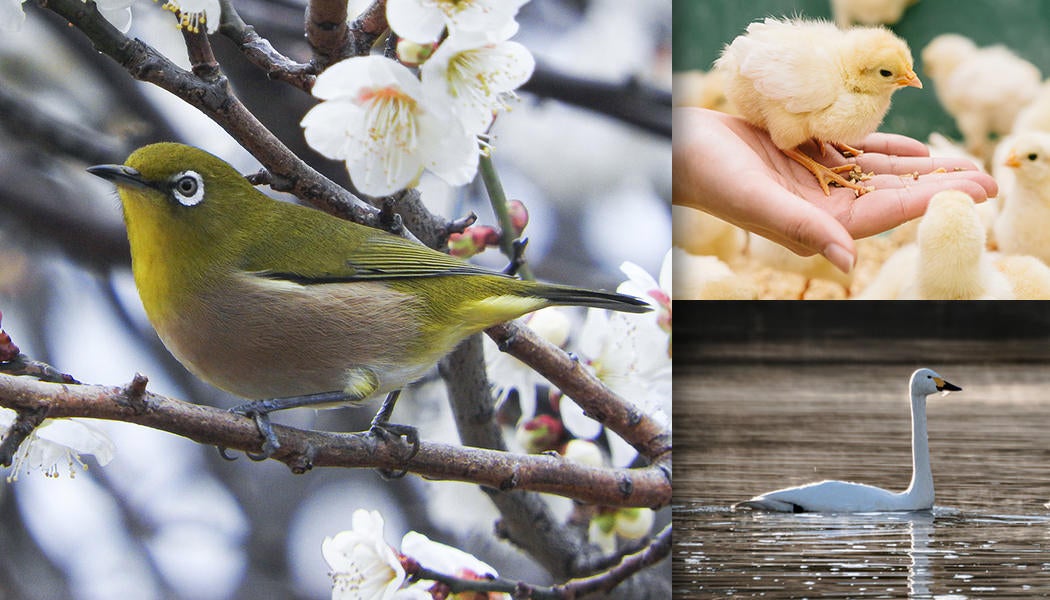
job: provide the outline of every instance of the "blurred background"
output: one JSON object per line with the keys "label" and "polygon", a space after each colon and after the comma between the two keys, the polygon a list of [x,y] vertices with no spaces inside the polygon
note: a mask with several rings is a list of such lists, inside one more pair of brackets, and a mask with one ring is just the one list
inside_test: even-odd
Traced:
{"label": "blurred background", "polygon": [[[387,521],[386,539],[395,544],[409,528],[469,551],[511,577],[545,584],[544,571],[492,534],[499,515],[475,485],[424,482],[413,476],[386,482],[370,471],[320,469],[298,477],[278,462],[223,461],[214,450],[171,435],[127,424],[99,423],[116,444],[116,459],[101,469],[89,457],[90,471],[49,479],[36,472],[0,486],[0,598],[328,598],[331,584],[320,550],[323,539],[349,527],[354,508],[380,509]],[[166,353],[145,318],[132,281],[118,199],[112,186],[83,172],[91,164],[122,162],[131,150],[150,141],[175,140],[204,148],[249,174],[259,164],[205,116],[158,88],[132,80],[122,68],[93,50],[82,34],[48,11],[27,2],[25,23],[19,32],[0,36],[0,303],[4,326],[24,352],[92,384],[124,384],[138,371],[149,376],[151,391],[225,408],[239,401],[194,379]],[[510,112],[499,118],[494,130],[495,161],[509,197],[523,200],[530,212],[528,259],[538,278],[612,290],[627,277],[618,268],[628,260],[657,276],[670,246],[670,126],[671,0],[532,0],[520,12],[518,40],[532,51],[541,67]],[[271,80],[244,60],[229,41],[216,34],[211,43],[239,98],[294,152],[339,184],[348,182],[343,164],[320,158],[305,146],[298,122],[315,101],[297,89]],[[304,62],[310,55],[302,31],[305,0],[238,0],[241,16],[286,55]],[[401,401],[393,421],[419,426],[423,440],[458,442],[443,386],[435,375]],[[172,14],[146,1],[133,4],[130,36],[142,38],[183,67],[189,66]],[[420,187],[429,210],[453,219],[475,211],[481,224],[496,224],[480,183],[459,190],[425,177]],[[581,81],[649,90],[652,110],[611,117],[599,100],[572,97]],[[336,431],[365,429],[376,407],[289,412],[274,419],[292,425]],[[491,249],[476,260],[500,268],[506,260]],[[572,509],[569,501],[552,500],[562,516]],[[352,16],[369,2],[350,2]]]}

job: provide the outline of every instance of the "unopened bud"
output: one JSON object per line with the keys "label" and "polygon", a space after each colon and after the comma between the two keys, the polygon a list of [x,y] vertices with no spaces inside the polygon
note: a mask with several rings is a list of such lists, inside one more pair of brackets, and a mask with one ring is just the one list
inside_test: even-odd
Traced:
{"label": "unopened bud", "polygon": [[529,221],[529,214],[527,209],[521,201],[517,200],[511,200],[507,206],[511,221],[514,228],[514,238],[520,238]]}
{"label": "unopened bud", "polygon": [[555,449],[564,435],[564,428],[560,421],[550,415],[540,415],[518,426],[516,433],[517,441],[530,453],[535,454]]}
{"label": "unopened bud", "polygon": [[397,55],[400,61],[407,66],[413,67],[423,64],[434,52],[437,45],[433,43],[427,44],[421,44],[402,38],[397,42]]}

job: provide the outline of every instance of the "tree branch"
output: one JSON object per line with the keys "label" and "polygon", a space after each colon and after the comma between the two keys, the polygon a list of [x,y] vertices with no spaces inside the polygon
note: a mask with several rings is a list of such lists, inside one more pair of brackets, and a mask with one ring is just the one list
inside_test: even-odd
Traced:
{"label": "tree branch", "polygon": [[610,116],[667,138],[671,138],[671,93],[653,88],[633,79],[629,79],[621,83],[615,83],[586,79],[562,73],[538,62],[531,78],[519,89],[544,97],[554,99]]}
{"label": "tree branch", "polygon": [[355,56],[365,56],[369,54],[373,45],[386,31],[389,27],[386,18],[386,0],[373,0],[370,6],[364,11],[350,24],[351,42],[351,53]]}
{"label": "tree branch", "polygon": [[244,22],[235,8],[231,0],[220,0],[222,16],[218,31],[234,42],[249,61],[264,71],[270,79],[280,80],[309,93],[316,79],[316,65],[296,62],[277,51],[269,41],[258,34],[254,28]]}
{"label": "tree branch", "polygon": [[670,432],[630,402],[615,394],[571,356],[543,339],[530,329],[511,322],[491,327],[485,331],[497,344],[501,350],[510,354],[543,375],[552,383],[579,405],[587,415],[606,426],[632,445],[641,455],[656,463],[665,465],[670,478],[672,443]]}
{"label": "tree branch", "polygon": [[208,82],[180,68],[143,41],[126,38],[98,13],[93,4],[85,4],[79,0],[40,0],[44,6],[65,18],[84,32],[98,50],[117,61],[136,79],[152,83],[174,94],[205,113],[228,132],[274,175],[275,189],[290,192],[305,201],[332,214],[377,228],[378,210],[357,198],[319,173],[296,156],[249,111],[232,92],[225,77],[220,74],[215,81]]}
{"label": "tree branch", "polygon": [[306,37],[314,53],[314,62],[318,72],[339,61],[350,56],[350,32],[347,23],[347,0],[310,0],[306,13]]}
{"label": "tree branch", "polygon": [[[471,482],[502,490],[533,490],[565,496],[585,502],[611,506],[637,506],[660,507],[671,502],[671,486],[658,469],[599,469],[576,464],[551,456],[521,455],[434,443],[422,443],[414,457],[405,461],[406,446],[398,439],[383,440],[367,433],[346,434],[308,431],[274,424],[281,446],[273,458],[285,463],[297,474],[312,468],[330,466],[406,470],[428,478]],[[137,384],[124,387],[56,384],[23,377],[0,374],[0,406],[20,411],[43,411],[46,418],[81,417],[131,422],[176,434],[203,444],[244,451],[257,451],[260,441],[254,420],[224,410],[193,404],[144,391]]]}

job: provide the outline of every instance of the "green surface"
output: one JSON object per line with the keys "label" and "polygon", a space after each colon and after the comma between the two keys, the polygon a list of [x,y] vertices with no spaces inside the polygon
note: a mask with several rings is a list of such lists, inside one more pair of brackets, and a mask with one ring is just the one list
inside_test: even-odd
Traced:
{"label": "green surface", "polygon": [[[924,73],[919,55],[923,47],[936,36],[943,33],[959,33],[971,38],[979,45],[1003,44],[1039,67],[1045,76],[1050,73],[1050,0],[921,0],[910,8],[892,29],[909,43],[916,61],[916,69],[926,86],[923,90],[904,89],[894,95],[893,105],[879,130],[906,134],[925,141],[930,132],[937,131],[956,139],[961,138],[952,120],[938,104],[932,83]],[[830,18],[830,2],[826,0],[674,0],[673,63],[674,70],[709,69],[724,45],[743,32],[749,22],[767,16],[788,16],[796,14],[812,18]]]}

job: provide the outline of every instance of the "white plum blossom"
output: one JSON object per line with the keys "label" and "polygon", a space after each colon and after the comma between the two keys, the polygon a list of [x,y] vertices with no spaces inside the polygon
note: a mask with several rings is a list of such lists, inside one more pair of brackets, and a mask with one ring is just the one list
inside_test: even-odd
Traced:
{"label": "white plum blossom", "polygon": [[519,43],[502,40],[491,42],[478,35],[462,35],[445,40],[420,69],[424,93],[430,102],[440,102],[448,105],[467,131],[474,133],[484,133],[491,124],[495,113],[507,108],[507,100],[514,97],[513,91],[530,79],[535,67],[535,60],[527,48]]}
{"label": "white plum blossom", "polygon": [[179,27],[194,33],[198,33],[202,24],[206,26],[207,33],[211,34],[217,31],[221,18],[221,7],[218,0],[167,0],[162,8],[179,14],[180,20]]}
{"label": "white plum blossom", "polygon": [[[488,340],[484,346],[486,368],[495,389],[497,405],[505,402],[511,391],[517,389],[521,406],[522,420],[528,420],[534,416],[536,407],[535,394],[536,385],[547,383],[547,379],[511,355],[499,350],[495,343]],[[571,327],[571,322],[563,307],[547,307],[526,315],[520,321],[528,326],[541,337],[556,346],[563,347],[567,342]]]}
{"label": "white plum blossom", "polygon": [[420,43],[437,41],[447,26],[451,38],[464,33],[471,33],[492,36],[488,39],[508,39],[516,33],[518,25],[515,19],[518,11],[528,0],[388,0],[386,5],[387,19],[392,31],[400,37]]}
{"label": "white plum blossom", "polygon": [[[404,555],[413,559],[428,570],[462,579],[484,579],[498,576],[497,572],[494,568],[466,552],[454,547],[432,541],[427,536],[410,530],[402,539],[401,550]],[[423,579],[407,589],[422,591],[430,588],[435,582]],[[510,598],[505,594],[489,594],[486,598]]]}
{"label": "white plum blossom", "polygon": [[[11,471],[7,478],[8,483],[16,481],[20,473],[28,473],[38,468],[48,477],[58,477],[61,469],[68,468],[70,478],[75,476],[75,467],[88,468],[81,458],[81,454],[92,454],[100,466],[108,464],[114,456],[114,444],[101,430],[87,421],[79,419],[45,419],[22,443],[13,456]],[[0,409],[0,439],[6,436],[16,417],[16,413],[8,409]]]}
{"label": "white plum blossom", "polygon": [[[624,263],[620,268],[631,278],[619,286],[617,291],[634,295],[649,301],[655,311],[647,314],[625,314],[590,308],[579,339],[579,353],[593,373],[613,391],[662,424],[670,428],[672,362],[670,353],[671,295],[671,253],[667,252],[661,270],[661,282],[657,283],[645,270],[632,263]],[[561,412],[566,428],[580,438],[594,438],[596,424],[573,405],[563,402]],[[614,466],[625,466],[636,454],[635,450],[612,432],[607,432]]]}
{"label": "white plum blossom", "polygon": [[[105,18],[115,27],[123,33],[127,33],[130,28],[132,15],[130,6],[137,0],[96,0],[95,4],[101,15]],[[24,0],[0,0],[0,32],[18,31],[26,19],[22,7]]]}
{"label": "white plum blossom", "polygon": [[327,157],[345,161],[351,180],[361,192],[375,196],[389,195],[410,185],[426,168],[452,185],[463,185],[470,182],[476,174],[480,151],[478,140],[449,116],[447,107],[424,101],[421,83],[407,67],[381,56],[352,57],[335,64],[319,75],[313,88],[313,95],[323,101],[309,111],[301,121],[307,143],[314,149]]}
{"label": "white plum blossom", "polygon": [[406,575],[399,557],[383,538],[383,518],[378,512],[359,509],[352,514],[352,530],[340,532],[333,537],[326,537],[322,545],[322,553],[332,572],[333,583],[332,600],[370,599],[383,600],[392,599],[405,581]]}

